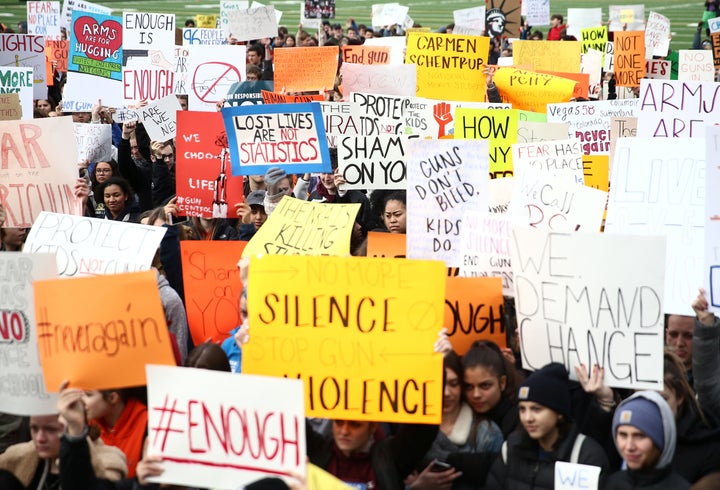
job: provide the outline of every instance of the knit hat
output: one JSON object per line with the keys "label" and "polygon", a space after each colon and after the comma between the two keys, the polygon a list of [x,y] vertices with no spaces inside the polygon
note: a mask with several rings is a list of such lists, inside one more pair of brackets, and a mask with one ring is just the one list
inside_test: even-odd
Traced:
{"label": "knit hat", "polygon": [[522,384],[518,393],[518,401],[529,401],[537,403],[569,418],[571,417],[571,401],[568,380],[568,372],[562,364],[558,363],[551,363],[532,373]]}
{"label": "knit hat", "polygon": [[263,190],[256,190],[247,195],[246,202],[249,206],[263,206],[263,204],[266,192]]}
{"label": "knit hat", "polygon": [[642,397],[625,400],[616,410],[613,419],[612,429],[615,436],[620,425],[629,425],[641,431],[649,437],[660,451],[663,451],[665,444],[662,415],[658,406],[650,400]]}

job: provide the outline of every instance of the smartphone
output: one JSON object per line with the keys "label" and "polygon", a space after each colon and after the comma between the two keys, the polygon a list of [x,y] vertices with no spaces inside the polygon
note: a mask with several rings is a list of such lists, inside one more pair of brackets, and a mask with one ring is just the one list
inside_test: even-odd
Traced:
{"label": "smartphone", "polygon": [[449,464],[445,462],[437,460],[434,460],[430,469],[431,472],[442,472],[452,468],[453,467]]}

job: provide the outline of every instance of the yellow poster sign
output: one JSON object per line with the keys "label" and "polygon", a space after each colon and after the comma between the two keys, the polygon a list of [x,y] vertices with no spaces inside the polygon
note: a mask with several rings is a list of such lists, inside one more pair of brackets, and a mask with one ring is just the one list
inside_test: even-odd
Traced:
{"label": "yellow poster sign", "polygon": [[586,186],[601,190],[602,191],[609,192],[609,155],[583,155],[584,182]]}
{"label": "yellow poster sign", "polygon": [[545,114],[547,104],[568,102],[572,99],[577,81],[557,76],[512,68],[502,68],[496,71],[494,78],[496,85],[504,98],[512,103],[513,108]]}
{"label": "yellow poster sign", "polygon": [[489,37],[416,32],[408,33],[405,63],[417,66],[417,96],[452,101],[485,101],[486,87],[486,79],[483,70],[487,62],[487,54],[489,50]]}
{"label": "yellow poster sign", "polygon": [[268,256],[250,259],[248,305],[252,337],[243,350],[243,373],[304,379],[306,416],[387,422],[440,423],[442,411],[442,356],[432,350],[444,318],[445,265],[438,261],[352,257]]}
{"label": "yellow poster sign", "polygon": [[217,28],[217,15],[203,15],[197,14],[195,18],[198,28]]}
{"label": "yellow poster sign", "polygon": [[532,66],[534,70],[539,70],[561,72],[576,73],[580,72],[580,58],[582,46],[580,41],[565,41],[561,42],[553,41],[519,40],[513,41],[513,63],[516,65],[525,65]]}
{"label": "yellow poster sign", "polygon": [[361,204],[351,204],[319,203],[300,200],[286,196],[281,201],[263,225],[250,240],[242,253],[242,257],[267,254],[284,255],[334,255],[345,256],[350,254],[350,241],[355,219]]}
{"label": "yellow poster sign", "polygon": [[512,158],[511,145],[517,142],[518,133],[519,111],[512,109],[486,109],[456,108],[454,129],[455,137],[461,139],[485,139],[489,141],[489,157],[490,177],[495,178],[512,176]]}
{"label": "yellow poster sign", "polygon": [[351,490],[354,489],[342,481],[326,471],[308,462],[307,469],[308,490]]}
{"label": "yellow poster sign", "polygon": [[607,42],[608,42],[608,33],[607,26],[599,26],[581,29],[581,33],[582,53],[587,53],[589,49],[594,49],[604,54]]}

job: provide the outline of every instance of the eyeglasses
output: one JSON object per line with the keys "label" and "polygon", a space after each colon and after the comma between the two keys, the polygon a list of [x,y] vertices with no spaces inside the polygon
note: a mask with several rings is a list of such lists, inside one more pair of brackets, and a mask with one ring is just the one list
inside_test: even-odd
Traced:
{"label": "eyeglasses", "polygon": [[175,155],[173,154],[162,154],[158,156],[158,157],[165,161],[172,161],[175,159]]}

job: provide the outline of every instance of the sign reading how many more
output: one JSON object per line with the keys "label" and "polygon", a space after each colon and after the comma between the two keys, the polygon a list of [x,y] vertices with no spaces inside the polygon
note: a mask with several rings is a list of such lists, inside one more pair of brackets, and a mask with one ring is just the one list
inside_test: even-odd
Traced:
{"label": "sign reading how many more", "polygon": [[222,112],[230,147],[233,175],[263,175],[269,167],[278,166],[284,168],[289,175],[310,172],[328,173],[332,171],[321,110],[319,104],[283,104],[225,107]]}
{"label": "sign reading how many more", "polygon": [[211,480],[213,488],[233,490],[264,477],[289,476],[293,473],[303,474],[305,469],[306,442],[302,382],[295,380],[217,372],[209,370],[148,365],[146,369],[148,385],[148,450],[163,459],[163,474],[151,481],[199,487],[206,486]]}
{"label": "sign reading how many more", "polygon": [[583,364],[589,371],[596,364],[604,368],[605,382],[609,387],[639,389],[660,389],[663,385],[663,339],[664,319],[663,310],[664,268],[660,266],[665,258],[665,240],[661,237],[644,237],[578,233],[567,234],[547,233],[529,228],[513,228],[512,257],[516,292],[515,297],[523,368],[535,370],[551,362],[562,362],[574,379],[574,368]]}
{"label": "sign reading how many more", "polygon": [[433,352],[433,346],[443,322],[446,270],[442,262],[350,257],[297,257],[266,256],[250,260],[248,305],[253,335],[243,349],[243,373],[301,378],[305,385],[306,415],[316,417],[383,422],[439,423],[442,412],[442,356]]}

